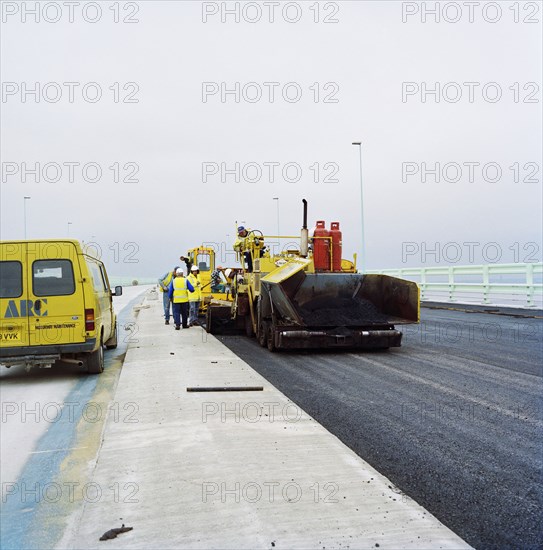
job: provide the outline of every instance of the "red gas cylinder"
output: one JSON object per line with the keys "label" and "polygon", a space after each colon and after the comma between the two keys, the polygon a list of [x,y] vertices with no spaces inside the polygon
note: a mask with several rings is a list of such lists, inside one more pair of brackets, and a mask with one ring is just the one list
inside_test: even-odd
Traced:
{"label": "red gas cylinder", "polygon": [[330,271],[330,247],[328,238],[321,238],[324,237],[329,237],[330,233],[325,226],[325,221],[317,221],[315,229],[313,233],[313,258],[315,271]]}
{"label": "red gas cylinder", "polygon": [[339,222],[331,222],[331,228],[329,232],[329,236],[331,237],[331,257],[332,271],[337,272],[341,271],[342,247],[342,233],[340,230],[340,226]]}

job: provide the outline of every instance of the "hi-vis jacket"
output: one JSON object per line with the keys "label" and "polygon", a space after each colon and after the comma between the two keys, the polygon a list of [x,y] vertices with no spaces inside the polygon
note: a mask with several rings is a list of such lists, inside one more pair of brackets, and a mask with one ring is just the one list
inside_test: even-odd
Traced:
{"label": "hi-vis jacket", "polygon": [[191,273],[187,278],[194,288],[194,292],[188,298],[190,302],[201,301],[202,295],[201,287],[201,283],[199,275],[195,275]]}
{"label": "hi-vis jacket", "polygon": [[169,296],[173,303],[183,303],[189,301],[189,291],[190,293],[194,292],[194,288],[190,282],[184,277],[179,276],[173,279],[170,284],[169,289]]}
{"label": "hi-vis jacket", "polygon": [[161,292],[167,292],[169,288],[169,286],[173,277],[173,271],[171,271],[159,279],[158,280]]}
{"label": "hi-vis jacket", "polygon": [[250,233],[251,229],[246,227],[247,236],[243,237],[237,236],[233,246],[233,249],[237,252],[241,252],[247,250],[249,247],[249,241],[254,239],[253,234]]}

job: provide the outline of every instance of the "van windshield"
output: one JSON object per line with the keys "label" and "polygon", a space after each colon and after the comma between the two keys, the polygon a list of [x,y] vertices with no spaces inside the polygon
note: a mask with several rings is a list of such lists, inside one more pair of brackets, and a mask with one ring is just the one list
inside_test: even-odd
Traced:
{"label": "van windshield", "polygon": [[49,296],[70,295],[75,292],[75,284],[72,264],[71,260],[59,259],[57,260],[38,260],[33,263],[33,294],[36,296]]}
{"label": "van windshield", "polygon": [[0,261],[0,298],[15,298],[22,295],[22,264],[17,261]]}

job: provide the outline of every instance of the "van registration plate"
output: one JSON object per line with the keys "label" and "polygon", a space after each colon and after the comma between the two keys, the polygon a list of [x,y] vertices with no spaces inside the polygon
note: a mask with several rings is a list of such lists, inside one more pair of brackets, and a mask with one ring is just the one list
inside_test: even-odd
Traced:
{"label": "van registration plate", "polygon": [[0,342],[5,342],[14,341],[16,342],[21,341],[21,332],[9,331],[7,332],[0,332]]}

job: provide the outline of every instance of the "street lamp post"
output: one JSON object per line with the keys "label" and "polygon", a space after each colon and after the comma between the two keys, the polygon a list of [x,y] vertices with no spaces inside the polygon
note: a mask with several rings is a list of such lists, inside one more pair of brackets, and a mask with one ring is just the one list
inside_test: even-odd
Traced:
{"label": "street lamp post", "polygon": [[32,198],[28,196],[24,196],[23,204],[24,206],[24,235],[25,241],[27,238],[27,232],[26,213],[26,201]]}
{"label": "street lamp post", "polygon": [[67,222],[68,234],[68,239],[70,236],[70,227],[72,224],[72,222]]}
{"label": "street lamp post", "polygon": [[352,145],[358,146],[359,150],[360,168],[360,184],[361,218],[361,252],[360,269],[363,274],[365,270],[366,260],[365,238],[364,219],[364,212],[363,189],[363,183],[362,160],[362,144],[359,140],[358,142],[352,142]]}
{"label": "street lamp post", "polygon": [[280,236],[280,223],[279,204],[279,197],[273,197],[273,200],[276,201],[277,209],[277,235]]}

